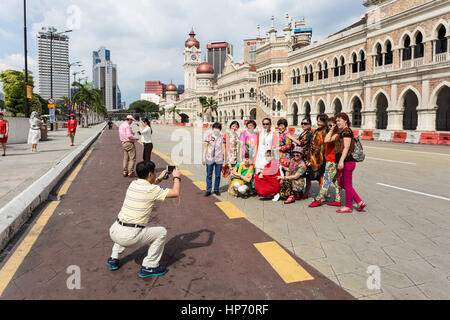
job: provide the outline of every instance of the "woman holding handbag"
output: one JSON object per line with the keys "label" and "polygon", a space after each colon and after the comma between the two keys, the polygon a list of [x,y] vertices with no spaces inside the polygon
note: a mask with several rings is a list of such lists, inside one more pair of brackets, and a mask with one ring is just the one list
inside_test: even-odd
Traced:
{"label": "woman holding handbag", "polygon": [[361,199],[354,189],[352,183],[352,178],[353,172],[356,166],[356,162],[352,155],[354,144],[354,136],[352,131],[350,128],[351,123],[347,114],[342,112],[335,116],[337,125],[339,132],[339,137],[336,141],[336,148],[335,152],[338,165],[338,180],[339,184],[345,191],[345,206],[335,212],[340,213],[352,213],[353,201],[354,201],[358,204],[357,211],[360,212],[368,205],[361,200]]}

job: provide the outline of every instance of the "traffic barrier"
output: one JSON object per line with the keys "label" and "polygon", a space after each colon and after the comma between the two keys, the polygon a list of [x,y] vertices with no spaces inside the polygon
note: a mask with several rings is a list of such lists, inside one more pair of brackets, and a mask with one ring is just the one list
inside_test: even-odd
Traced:
{"label": "traffic barrier", "polygon": [[295,133],[295,128],[288,128],[288,132],[292,135],[296,134]]}
{"label": "traffic barrier", "polygon": [[374,140],[373,133],[373,131],[365,130],[363,132],[362,140]]}
{"label": "traffic barrier", "polygon": [[352,130],[354,135],[354,137],[359,137],[359,130]]}
{"label": "traffic barrier", "polygon": [[450,145],[450,134],[446,133],[440,133],[439,135],[438,144],[445,145]]}
{"label": "traffic barrier", "polygon": [[391,142],[393,137],[393,133],[389,131],[380,131],[378,141],[380,141]]}
{"label": "traffic barrier", "polygon": [[420,141],[421,133],[419,132],[407,132],[407,136],[405,142],[407,143],[411,143],[418,144]]}
{"label": "traffic barrier", "polygon": [[438,133],[422,133],[420,140],[420,144],[437,144],[438,142]]}
{"label": "traffic barrier", "polygon": [[402,143],[405,142],[407,135],[407,133],[405,132],[394,132],[394,136],[393,137],[392,142]]}

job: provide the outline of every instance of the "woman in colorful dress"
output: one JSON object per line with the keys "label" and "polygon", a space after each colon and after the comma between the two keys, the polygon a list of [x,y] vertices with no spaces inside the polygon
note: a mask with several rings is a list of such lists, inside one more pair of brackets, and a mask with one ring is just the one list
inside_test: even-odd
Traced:
{"label": "woman in colorful dress", "polygon": [[280,170],[278,165],[276,161],[272,156],[272,151],[267,149],[265,157],[266,163],[264,169],[258,173],[255,177],[255,188],[261,200],[270,199],[274,201],[278,201],[279,197],[280,188],[280,184],[278,178],[280,175]]}
{"label": "woman in colorful dress", "polygon": [[263,130],[257,134],[257,154],[255,164],[255,169],[256,175],[263,171],[267,163],[266,158],[266,154],[268,150],[274,151],[277,147],[277,136],[274,131],[271,127],[272,123],[270,118],[265,118],[262,122]]}
{"label": "woman in colorful dress", "polygon": [[278,130],[279,146],[279,164],[283,171],[286,173],[283,168],[285,168],[289,166],[291,158],[292,145],[292,141],[289,137],[289,132],[287,131],[288,123],[286,119],[280,119],[277,123]]}
{"label": "woman in colorful dress", "polygon": [[30,116],[29,122],[30,126],[28,138],[28,144],[31,144],[32,146],[31,152],[37,152],[37,145],[39,141],[41,138],[41,133],[40,129],[43,122],[42,121],[38,113],[39,112],[33,111]]}
{"label": "woman in colorful dress", "polygon": [[328,128],[328,132],[324,140],[325,144],[325,160],[326,160],[324,177],[322,187],[319,192],[314,202],[309,205],[309,207],[317,207],[322,205],[332,183],[334,186],[336,191],[335,201],[327,204],[330,206],[334,206],[341,207],[341,189],[337,181],[337,166],[335,154],[335,142],[338,138],[339,134],[338,130],[336,126],[336,122],[335,118],[329,118],[327,126]]}
{"label": "woman in colorful dress", "polygon": [[[309,154],[309,152],[313,135],[314,134],[311,127],[311,120],[308,118],[304,118],[301,123],[302,128],[303,130],[298,139],[296,139],[290,135],[289,136],[290,138],[296,145],[301,147],[304,151],[304,161],[307,162],[307,157]],[[309,198],[309,193],[311,186],[311,181],[306,180],[306,186],[305,191],[303,196],[303,200]]]}
{"label": "woman in colorful dress", "polygon": [[244,156],[244,161],[235,165],[231,174],[231,182],[229,190],[229,193],[233,194],[236,197],[241,196],[245,199],[248,198],[249,194],[253,189],[252,182],[254,171],[254,167],[250,163],[250,156],[247,152]]}
{"label": "woman in colorful dress", "polygon": [[228,176],[228,173],[233,169],[236,164],[240,163],[241,155],[241,144],[240,140],[239,131],[240,126],[238,121],[233,121],[230,126],[229,131],[224,135],[225,141],[225,160],[224,158],[225,164],[223,169],[224,173],[224,176]]}
{"label": "woman in colorful dress", "polygon": [[68,124],[67,122],[68,133],[70,140],[71,143],[70,146],[74,146],[74,139],[76,132],[77,126],[77,122],[74,114],[70,114],[69,117]]}
{"label": "woman in colorful dress", "polygon": [[287,172],[287,176],[279,176],[278,179],[280,180],[281,188],[280,194],[282,199],[286,199],[285,204],[289,204],[301,199],[302,199],[302,194],[304,191],[305,184],[305,180],[304,175],[306,171],[306,165],[303,159],[303,149],[297,145],[292,152],[292,158],[288,167],[284,168]]}
{"label": "woman in colorful dress", "polygon": [[214,188],[214,193],[220,197],[219,185],[220,187],[220,180],[222,172],[222,168],[224,160],[224,155],[225,143],[223,135],[221,133],[222,127],[220,123],[214,123],[212,127],[212,132],[208,133],[205,138],[204,143],[203,155],[202,160],[202,164],[206,166],[206,190],[205,197],[210,197],[212,190],[212,180],[213,170],[215,175]]}
{"label": "woman in colorful dress", "polygon": [[250,120],[246,125],[247,129],[241,135],[240,142],[241,140],[241,157],[243,160],[245,153],[249,153],[250,164],[254,164],[256,159],[257,143],[257,134],[255,130],[256,128],[256,123],[254,120]]}
{"label": "woman in colorful dress", "polygon": [[357,211],[360,212],[368,205],[364,202],[363,202],[353,187],[352,176],[356,166],[356,162],[352,155],[352,153],[354,146],[354,136],[352,130],[350,129],[351,123],[347,114],[342,112],[335,116],[338,129],[339,129],[339,137],[336,141],[336,147],[335,151],[336,155],[336,160],[338,164],[338,180],[339,184],[345,191],[345,207],[336,210],[337,213],[352,213],[353,201],[354,201],[358,204]]}
{"label": "woman in colorful dress", "polygon": [[0,112],[0,143],[2,144],[2,148],[3,150],[2,156],[6,156],[6,145],[8,140],[9,128],[9,124],[7,120],[4,120],[4,116],[2,112]]}

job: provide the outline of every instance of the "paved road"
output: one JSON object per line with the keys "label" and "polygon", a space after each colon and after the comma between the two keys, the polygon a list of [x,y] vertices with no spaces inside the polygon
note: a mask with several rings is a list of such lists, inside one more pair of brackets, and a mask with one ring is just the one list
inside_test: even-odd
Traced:
{"label": "paved road", "polygon": [[[101,136],[67,192],[60,201],[51,202],[36,213],[37,218],[21,236],[0,265],[0,289],[5,286],[1,299],[353,299],[349,293],[301,259],[290,254],[274,242],[272,237],[246,219],[231,219],[217,206],[218,198],[202,198],[202,192],[187,177],[182,180],[182,194],[180,200],[168,200],[156,207],[151,225],[164,225],[168,230],[168,242],[161,262],[169,266],[169,272],[161,278],[139,279],[137,274],[146,249],[130,250],[122,261],[123,265],[118,271],[110,272],[105,263],[111,252],[112,243],[107,233],[121,207],[126,189],[132,179],[121,177],[121,148],[116,128],[106,132]],[[81,290],[68,290],[67,283],[70,273],[78,267],[81,272]],[[160,172],[167,164],[159,157],[152,156]],[[287,281],[300,274],[303,280]],[[142,147],[138,144],[138,155],[142,155]]]}
{"label": "paved road", "polygon": [[[363,141],[367,157],[363,163],[358,164],[354,177],[356,189],[368,206],[364,213],[355,212],[350,215],[338,215],[332,208],[324,207],[312,209],[307,207],[310,201],[303,201],[290,205],[251,198],[247,200],[235,199],[224,192],[218,199],[232,202],[246,213],[248,220],[273,238],[298,257],[305,261],[358,299],[448,299],[450,290],[450,172],[449,168],[450,148],[446,146],[401,144]],[[186,146],[195,136],[197,140],[203,133],[193,133],[195,129],[156,125],[154,129],[155,149],[175,159],[181,145]],[[379,266],[381,273],[381,288],[377,290],[367,289],[367,268],[372,265]],[[182,168],[192,171],[192,181],[205,181],[205,168],[197,164],[182,164]],[[180,143],[183,130],[191,137]],[[192,161],[198,153],[191,142]],[[221,188],[226,192],[227,182],[222,179]],[[313,183],[312,194],[317,194],[317,184]],[[332,190],[331,199],[335,196]]]}

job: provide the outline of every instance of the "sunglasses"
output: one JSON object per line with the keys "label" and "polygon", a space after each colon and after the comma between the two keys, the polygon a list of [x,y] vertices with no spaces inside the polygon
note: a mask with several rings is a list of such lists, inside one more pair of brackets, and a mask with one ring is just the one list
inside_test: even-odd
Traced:
{"label": "sunglasses", "polygon": [[263,126],[267,126],[271,124],[270,123],[263,123]]}
{"label": "sunglasses", "polygon": [[306,122],[302,122],[301,125],[308,125],[310,124]]}

